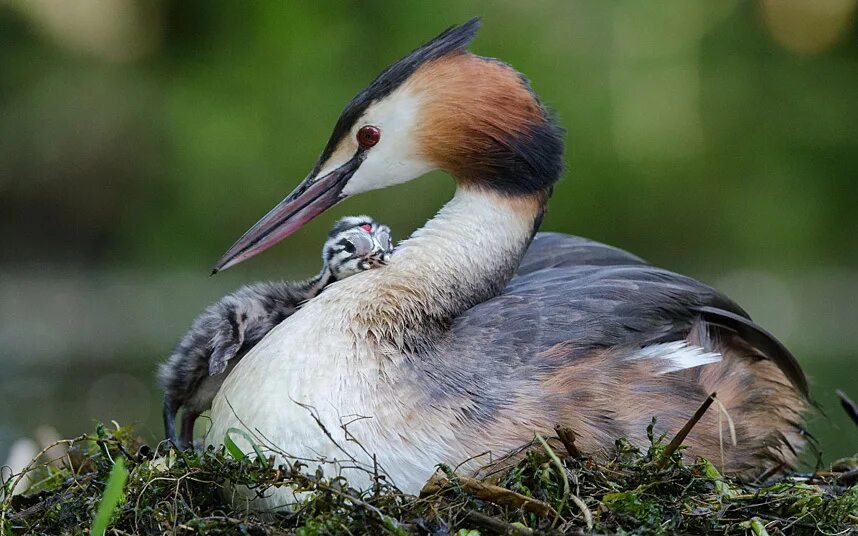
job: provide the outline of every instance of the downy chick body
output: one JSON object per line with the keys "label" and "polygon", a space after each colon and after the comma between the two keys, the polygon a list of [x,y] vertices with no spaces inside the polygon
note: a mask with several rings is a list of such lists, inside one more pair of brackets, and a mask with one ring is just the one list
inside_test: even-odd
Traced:
{"label": "downy chick body", "polygon": [[[319,274],[307,280],[290,282],[262,282],[244,286],[209,306],[195,319],[168,359],[159,366],[157,376],[164,393],[163,415],[166,437],[182,449],[192,443],[194,424],[199,415],[210,408],[214,397],[225,379],[237,362],[273,328],[296,311],[302,303],[316,296],[329,284],[385,264],[393,249],[390,228],[366,216],[349,216],[341,219],[334,224],[322,249],[323,266]],[[181,437],[177,438],[175,420],[180,407],[183,411],[181,422]]]}

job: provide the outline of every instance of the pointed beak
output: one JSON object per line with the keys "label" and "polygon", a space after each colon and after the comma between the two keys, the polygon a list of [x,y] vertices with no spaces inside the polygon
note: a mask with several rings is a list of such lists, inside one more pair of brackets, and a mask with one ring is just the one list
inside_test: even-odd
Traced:
{"label": "pointed beak", "polygon": [[386,266],[388,262],[385,256],[380,256],[376,257],[372,257],[368,259],[368,262],[371,267],[375,268],[379,267]]}
{"label": "pointed beak", "polygon": [[240,237],[219,260],[212,271],[213,274],[231,267],[264,251],[299,229],[308,222],[343,199],[342,190],[363,160],[358,152],[351,160],[323,176],[319,177],[312,173],[306,178],[284,199]]}
{"label": "pointed beak", "polygon": [[375,266],[383,266],[387,265],[390,257],[390,253],[382,246],[378,245],[373,252],[373,259],[375,263]]}

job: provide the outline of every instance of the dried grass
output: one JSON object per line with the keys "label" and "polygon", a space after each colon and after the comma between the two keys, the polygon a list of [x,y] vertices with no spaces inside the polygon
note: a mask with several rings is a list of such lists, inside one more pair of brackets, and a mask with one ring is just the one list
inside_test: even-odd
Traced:
{"label": "dried grass", "polygon": [[[653,437],[650,427],[650,446],[644,453],[620,438],[613,449],[598,458],[582,456],[574,446],[574,434],[562,428],[558,435],[569,452],[559,452],[537,437],[519,463],[482,481],[458,475],[442,465],[419,497],[403,494],[379,476],[371,490],[353,490],[343,478],[327,478],[306,463],[276,467],[268,460],[220,449],[180,452],[171,449],[160,456],[143,444],[130,428],[100,426],[94,434],[63,442],[69,449],[59,460],[41,457],[25,471],[33,484],[24,494],[12,493],[22,474],[4,482],[0,535],[37,534],[86,534],[100,506],[112,467],[122,458],[129,476],[105,534],[303,535],[332,534],[458,534],[583,534],[587,533],[688,534],[844,534],[858,530],[858,457],[842,460],[825,471],[787,477],[760,487],[744,485],[724,477],[707,460],[682,461],[682,449],[671,450],[663,437]],[[227,482],[262,492],[273,485],[310,492],[292,513],[262,514],[229,504],[220,488]]]}

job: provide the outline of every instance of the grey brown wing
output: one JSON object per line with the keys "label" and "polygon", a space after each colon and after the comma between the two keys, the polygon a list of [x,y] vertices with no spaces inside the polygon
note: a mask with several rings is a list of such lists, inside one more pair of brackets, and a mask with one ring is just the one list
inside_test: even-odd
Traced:
{"label": "grey brown wing", "polygon": [[793,355],[770,334],[752,322],[746,312],[733,301],[710,287],[691,278],[646,265],[643,261],[620,250],[582,239],[560,235],[537,236],[533,247],[526,257],[519,274],[515,276],[501,295],[476,306],[459,316],[452,326],[449,344],[460,352],[495,356],[499,359],[517,359],[524,365],[535,356],[558,344],[565,344],[569,351],[567,360],[609,348],[639,349],[647,345],[685,340],[696,322],[702,320],[709,332],[738,337],[757,351],[759,355],[773,362],[803,395],[808,396],[807,380]]}
{"label": "grey brown wing", "polygon": [[791,353],[779,340],[766,330],[749,319],[736,313],[715,307],[701,306],[693,309],[701,315],[702,320],[708,325],[719,330],[737,335],[762,354],[774,362],[790,381],[807,399],[810,395],[808,381],[799,363]]}
{"label": "grey brown wing", "polygon": [[565,234],[549,233],[537,233],[519,267],[516,275],[524,275],[544,269],[555,268],[589,266],[604,266],[647,265],[644,260],[623,250],[584,238]]}

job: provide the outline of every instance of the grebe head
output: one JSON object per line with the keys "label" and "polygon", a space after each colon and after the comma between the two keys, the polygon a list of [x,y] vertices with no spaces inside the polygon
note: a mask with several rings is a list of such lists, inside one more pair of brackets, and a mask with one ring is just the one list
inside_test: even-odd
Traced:
{"label": "grebe head", "polygon": [[390,228],[366,216],[349,216],[336,221],[322,249],[322,257],[323,261],[335,280],[340,280],[360,272],[381,266],[386,264],[393,250]]}
{"label": "grebe head", "polygon": [[562,170],[563,134],[521,74],[497,60],[476,56],[465,50],[480,25],[476,18],[460,26],[449,29],[384,70],[376,79],[347,105],[315,166],[297,188],[233,244],[217,264],[214,271],[226,269],[269,248],[330,207],[349,196],[409,181],[438,168],[452,175],[461,187],[493,192],[503,196],[540,196],[544,202]]}

